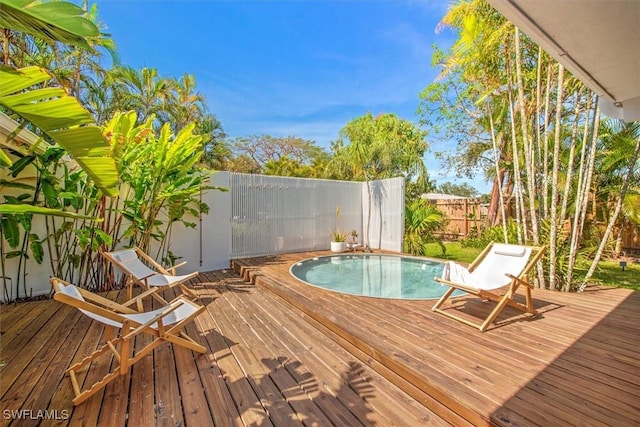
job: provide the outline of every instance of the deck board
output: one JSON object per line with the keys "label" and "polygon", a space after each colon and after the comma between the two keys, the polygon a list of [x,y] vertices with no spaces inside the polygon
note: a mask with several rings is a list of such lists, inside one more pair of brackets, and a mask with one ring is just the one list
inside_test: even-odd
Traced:
{"label": "deck board", "polygon": [[[269,426],[502,425],[506,426],[591,425],[631,425],[640,423],[640,299],[638,293],[622,289],[591,289],[579,295],[533,290],[534,302],[541,314],[530,317],[508,307],[498,319],[498,324],[485,333],[430,311],[434,301],[395,301],[343,295],[308,286],[289,276],[290,264],[321,253],[305,253],[235,261],[239,273],[229,270],[202,273],[191,285],[207,309],[185,331],[209,350],[203,355],[164,344],[134,366],[128,376],[121,377],[78,407],[71,406],[72,391],[64,370],[100,346],[105,328],[52,299],[0,306],[0,383],[1,409],[67,411],[71,419],[16,421],[3,418],[0,425],[81,425],[174,426]],[[472,298],[460,298],[454,306],[466,316],[483,316],[491,306]],[[90,383],[103,376],[111,363],[107,356],[78,374],[78,381]],[[139,349],[149,338],[139,336],[133,345]],[[108,297],[122,300],[125,292],[113,291]]]}
{"label": "deck board", "polygon": [[[431,312],[433,301],[400,301],[351,296],[331,292],[303,284],[289,275],[289,266],[303,259],[323,254],[307,253],[236,261],[236,268],[245,278],[278,295],[362,351],[364,355],[394,370],[410,383],[427,392],[445,406],[475,424],[521,425],[582,424],[588,420],[594,424],[625,425],[637,423],[640,419],[639,401],[634,399],[640,390],[640,358],[637,350],[640,346],[640,299],[637,292],[621,289],[597,289],[576,295],[534,289],[534,303],[540,313],[536,316],[525,315],[508,307],[499,317],[497,324],[485,333]],[[492,306],[472,297],[456,299],[454,307],[466,316],[486,317]],[[572,378],[591,391],[586,392],[576,388]]]}
{"label": "deck board", "polygon": [[[154,372],[154,359],[152,355],[151,357],[145,357],[133,366],[129,399],[129,406],[138,408],[136,417],[127,420],[130,427],[142,427],[154,424],[154,401],[149,397],[153,394]],[[140,350],[151,341],[150,337],[143,335],[136,338],[134,345],[135,352]],[[144,302],[144,310],[150,310],[153,306],[149,299]]]}

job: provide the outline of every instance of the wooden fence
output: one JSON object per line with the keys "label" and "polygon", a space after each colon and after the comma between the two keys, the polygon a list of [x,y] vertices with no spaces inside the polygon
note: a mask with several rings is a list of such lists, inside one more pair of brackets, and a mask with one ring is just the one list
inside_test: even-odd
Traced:
{"label": "wooden fence", "polygon": [[[441,212],[445,213],[449,220],[443,231],[436,233],[439,238],[446,240],[456,240],[466,237],[475,229],[483,229],[487,226],[488,204],[481,203],[472,199],[445,199],[431,201]],[[631,224],[627,224],[622,234],[622,243],[621,245],[623,252],[632,255],[640,254],[640,226]]]}
{"label": "wooden fence", "polygon": [[444,213],[448,218],[448,222],[445,228],[438,237],[447,240],[456,240],[467,236],[475,228],[482,228],[486,225],[488,208],[488,204],[482,204],[477,201],[470,199],[448,199],[444,200],[438,200],[432,201],[440,211]]}
{"label": "wooden fence", "polygon": [[629,255],[640,255],[640,226],[636,225],[628,224],[624,228],[622,234],[622,251]]}

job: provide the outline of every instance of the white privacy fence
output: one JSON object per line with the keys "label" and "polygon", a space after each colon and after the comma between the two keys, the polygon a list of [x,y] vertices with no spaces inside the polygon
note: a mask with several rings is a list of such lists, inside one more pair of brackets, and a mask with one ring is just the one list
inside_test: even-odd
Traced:
{"label": "white privacy fence", "polygon": [[[223,172],[212,174],[211,185],[228,188],[227,193],[209,189],[203,193],[202,200],[210,206],[209,215],[203,215],[197,228],[174,230],[170,250],[188,262],[189,267],[203,271],[228,268],[230,259],[314,250],[329,250],[331,233],[336,227],[336,208],[341,209],[337,227],[348,233],[355,229],[358,234],[358,242],[365,243],[368,212],[368,192],[365,182],[354,182],[269,176]],[[371,182],[372,204],[369,242],[372,248],[401,252],[404,229],[404,178],[394,178]]]}
{"label": "white privacy fence", "polygon": [[279,177],[231,173],[230,178],[230,186],[232,198],[231,236],[232,234],[231,258],[239,258],[252,256],[325,249],[329,247],[331,232],[337,228],[349,232],[355,229],[361,236],[363,226],[361,193],[362,183],[354,182]]}
{"label": "white privacy fence", "polygon": [[[171,251],[187,263],[179,272],[206,271],[228,268],[230,259],[293,252],[329,249],[331,233],[337,226],[346,233],[357,230],[359,242],[365,243],[368,236],[371,248],[401,252],[404,227],[404,179],[397,178],[371,182],[371,207],[370,236],[366,234],[369,194],[366,183],[310,179],[290,178],[219,172],[211,175],[211,185],[226,188],[230,191],[205,190],[202,195],[202,201],[210,206],[210,213],[189,221],[198,224],[196,228],[186,228],[180,224],[175,224],[170,244]],[[48,277],[52,274],[47,254],[42,264],[29,261],[26,289],[27,295],[40,295],[50,292]],[[17,278],[18,258],[6,259],[1,276],[6,276],[13,284]],[[44,217],[34,217],[33,224],[35,232],[44,228]],[[336,225],[336,208],[340,209],[339,221]]]}
{"label": "white privacy fence", "polygon": [[[404,205],[405,200],[404,177],[395,178],[369,182],[369,188],[364,182],[362,186],[363,214],[363,228],[370,231],[369,241],[372,248],[401,252],[403,248],[404,224],[404,216],[405,212]],[[371,199],[371,218],[369,226],[366,221],[369,216],[367,207],[369,198]]]}

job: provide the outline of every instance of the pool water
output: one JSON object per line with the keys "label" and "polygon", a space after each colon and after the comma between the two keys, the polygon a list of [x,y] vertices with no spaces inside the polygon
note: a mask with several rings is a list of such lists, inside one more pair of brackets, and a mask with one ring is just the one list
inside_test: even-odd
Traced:
{"label": "pool water", "polygon": [[[362,296],[396,299],[439,299],[449,287],[436,283],[433,277],[440,277],[445,263],[414,257],[387,255],[356,255],[335,255],[308,259],[294,264],[290,269],[291,275],[309,284],[333,291]],[[456,291],[453,295],[462,295],[464,292]]]}

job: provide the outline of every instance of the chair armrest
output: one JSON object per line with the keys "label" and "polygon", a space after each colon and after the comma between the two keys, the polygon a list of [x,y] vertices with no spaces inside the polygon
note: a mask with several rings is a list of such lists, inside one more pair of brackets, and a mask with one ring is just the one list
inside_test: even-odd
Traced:
{"label": "chair armrest", "polygon": [[158,314],[148,321],[143,324],[141,324],[126,335],[127,336],[122,337],[125,341],[130,339],[155,323],[158,323],[159,327],[162,324],[161,320],[169,314],[177,309],[184,304],[184,301],[180,299],[181,300],[175,300],[169,304],[165,310]]}
{"label": "chair armrest", "polygon": [[525,280],[523,280],[509,273],[505,273],[506,276],[515,281],[521,283],[519,284],[525,285],[531,288],[533,288],[533,285],[527,281]]}
{"label": "chair armrest", "polygon": [[476,288],[463,284],[444,279],[439,277],[435,277],[434,280],[442,284],[451,286],[451,287],[465,291],[465,292],[477,295],[480,290],[480,289]]}
{"label": "chair armrest", "polygon": [[136,303],[137,308],[139,312],[140,312],[144,311],[141,309],[142,303],[142,302],[147,296],[151,296],[159,291],[160,288],[156,287],[152,287],[135,297],[126,302],[122,303],[123,306],[128,307]]}
{"label": "chair armrest", "polygon": [[187,261],[182,261],[184,262],[179,263],[168,268],[167,270],[171,272],[172,275],[177,275],[177,268],[181,267],[187,264]]}
{"label": "chair armrest", "polygon": [[115,313],[122,314],[133,314],[138,312],[124,304],[119,304],[109,299],[103,297],[97,294],[78,288],[79,291],[85,300],[98,305]]}

